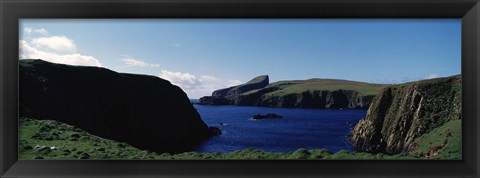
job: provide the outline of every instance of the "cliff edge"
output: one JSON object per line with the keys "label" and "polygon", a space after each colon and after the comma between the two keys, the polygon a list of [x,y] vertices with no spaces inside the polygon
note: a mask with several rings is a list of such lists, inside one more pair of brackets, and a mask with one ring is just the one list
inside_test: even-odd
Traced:
{"label": "cliff edge", "polygon": [[367,109],[375,95],[381,91],[387,85],[375,84],[345,80],[329,79],[317,79],[299,80],[281,81],[273,83],[268,83],[268,76],[264,75],[255,78],[245,84],[224,89],[214,91],[211,96],[200,97],[199,104],[204,105],[230,105],[251,106],[274,107],[303,108],[349,109]]}
{"label": "cliff edge", "polygon": [[189,151],[199,141],[212,135],[211,129],[207,127],[191,104],[186,94],[178,87],[163,79],[153,76],[118,73],[104,68],[76,66],[50,63],[42,60],[19,60],[19,90],[20,116],[42,120],[47,119],[54,120],[69,124],[101,137],[128,143],[138,148],[162,152],[172,152]]}
{"label": "cliff edge", "polygon": [[356,150],[371,152],[379,152],[392,154],[410,152],[416,148],[415,140],[421,136],[441,126],[450,121],[461,119],[461,75],[456,76],[413,82],[391,86],[384,89],[374,98],[365,118],[358,123],[352,132],[351,139]]}

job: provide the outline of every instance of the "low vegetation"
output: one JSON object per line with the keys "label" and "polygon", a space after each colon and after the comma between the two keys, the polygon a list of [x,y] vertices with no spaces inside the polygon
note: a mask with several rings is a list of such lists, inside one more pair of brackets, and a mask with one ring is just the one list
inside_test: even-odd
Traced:
{"label": "low vegetation", "polygon": [[[430,158],[443,158],[450,159],[458,157],[457,153],[461,139],[456,138],[459,134],[458,130],[459,122],[453,122],[446,125],[419,139],[417,143],[429,143],[429,145],[419,145],[419,151],[414,154],[408,155],[403,154],[389,155],[380,153],[376,154],[361,152],[351,152],[344,150],[334,153],[324,149],[315,149],[311,150],[301,149],[287,153],[277,153],[258,150],[247,149],[226,153],[206,153],[188,152],[177,154],[162,153],[162,154],[138,149],[133,147],[128,144],[101,138],[90,134],[78,128],[66,124],[51,120],[39,120],[24,118],[20,118],[20,125],[19,158],[24,160],[33,159],[121,159],[129,160],[132,159],[155,159],[159,160],[166,159],[181,159],[185,160],[194,159],[288,159],[355,159],[359,160],[368,159],[422,159],[429,158],[421,154],[438,144],[442,142],[442,139],[435,140],[430,137],[439,138],[438,135],[442,135],[450,138],[447,145],[441,148],[436,155]],[[432,143],[424,141],[421,139],[432,140]],[[451,129],[451,135],[447,132]]]}
{"label": "low vegetation", "polygon": [[19,159],[137,159],[154,158],[154,154],[147,151],[142,151],[127,144],[101,138],[90,134],[78,128],[59,122],[51,120],[38,120],[23,118],[20,119],[19,136]]}
{"label": "low vegetation", "polygon": [[[365,96],[370,95],[375,95],[379,93],[382,89],[389,85],[375,84],[371,84],[367,83],[344,80],[330,79],[311,79],[307,80],[303,80],[283,81],[272,83],[266,87],[278,87],[281,89],[267,94],[267,95],[272,96],[280,96],[289,94],[294,93],[301,93],[307,91],[321,90],[325,90],[332,91],[342,89],[354,90]],[[253,93],[256,91],[251,91],[249,92]],[[245,95],[250,94],[248,93],[244,93]]]}
{"label": "low vegetation", "polygon": [[[462,117],[461,76],[457,75],[448,77],[424,80],[395,85],[386,88],[374,98],[365,118],[359,121],[352,133],[351,139],[354,146],[357,150],[365,150],[371,152],[380,152],[392,154],[399,153],[411,150],[421,149],[423,142],[414,143],[417,138],[428,136],[428,133],[434,134],[433,130],[444,126],[449,128],[457,125],[444,125],[451,121],[461,122]],[[429,153],[423,151],[423,155],[417,154],[422,157],[431,157],[436,151]],[[459,159],[461,154],[460,152],[456,152],[453,156]],[[440,139],[445,137],[436,137],[432,136],[432,138]],[[425,139],[428,144],[431,140]],[[457,145],[459,149],[462,147]],[[442,142],[446,139],[441,139]]]}
{"label": "low vegetation", "polygon": [[410,153],[419,157],[435,159],[460,159],[462,151],[462,137],[461,120],[452,120],[426,134],[423,135],[415,140],[416,149]]}

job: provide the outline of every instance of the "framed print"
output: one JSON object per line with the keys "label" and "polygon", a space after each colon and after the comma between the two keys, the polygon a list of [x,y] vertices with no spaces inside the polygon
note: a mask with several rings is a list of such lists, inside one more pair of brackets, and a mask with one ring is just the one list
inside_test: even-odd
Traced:
{"label": "framed print", "polygon": [[479,5],[477,0],[385,1],[154,1],[6,1],[1,2],[1,36],[0,149],[1,177],[97,176],[210,177],[410,177],[478,177],[478,129]]}

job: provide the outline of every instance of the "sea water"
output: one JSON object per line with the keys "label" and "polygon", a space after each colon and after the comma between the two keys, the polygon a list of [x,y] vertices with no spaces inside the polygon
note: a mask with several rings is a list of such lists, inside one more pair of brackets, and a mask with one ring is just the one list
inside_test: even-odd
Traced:
{"label": "sea water", "polygon": [[[253,107],[251,106],[218,106],[194,105],[203,120],[209,126],[219,127],[223,133],[221,135],[210,138],[201,143],[196,152],[220,152],[225,153],[248,148],[253,149],[258,149],[271,152],[289,152],[297,150],[298,148],[313,149],[327,149],[333,152],[344,150],[352,151],[352,147],[348,140],[348,136],[357,122],[366,116],[366,110],[340,110],[318,109],[284,108]],[[272,113],[282,116],[284,118],[257,120],[253,120],[251,117],[257,114],[267,114]]]}

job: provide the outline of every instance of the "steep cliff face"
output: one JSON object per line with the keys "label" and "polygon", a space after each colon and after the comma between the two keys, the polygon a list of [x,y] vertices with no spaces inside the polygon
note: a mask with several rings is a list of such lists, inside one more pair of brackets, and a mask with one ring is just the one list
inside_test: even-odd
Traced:
{"label": "steep cliff face", "polygon": [[427,80],[397,85],[386,88],[374,98],[365,118],[358,123],[352,133],[351,139],[356,150],[375,152],[394,153],[409,152],[415,147],[414,143],[415,139],[432,130],[448,122],[448,121],[461,119],[461,75],[451,77]]}
{"label": "steep cliff face", "polygon": [[256,93],[249,95],[243,96],[238,98],[235,103],[237,105],[249,105],[269,107],[283,107],[306,108],[317,108],[340,109],[344,108],[353,109],[367,109],[371,102],[374,96],[373,95],[365,96],[361,95],[359,92],[351,90],[345,90],[339,89],[341,90],[328,91],[330,90],[320,90],[306,91],[299,93],[292,93],[284,95],[279,96],[265,95],[264,94],[259,97],[255,96],[250,96],[256,94]]}
{"label": "steep cliff face", "polygon": [[228,99],[223,97],[213,96],[206,96],[199,99],[199,104],[202,105],[230,105],[231,103],[232,102]]}
{"label": "steep cliff face", "polygon": [[256,77],[255,78],[244,84],[227,88],[223,89],[215,90],[212,94],[212,96],[206,96],[199,99],[199,104],[204,105],[230,105],[235,104],[238,97],[243,93],[258,89],[265,87],[269,84],[269,79],[268,75],[264,75]]}
{"label": "steep cliff face", "polygon": [[164,152],[174,152],[187,150],[198,141],[210,136],[211,132],[201,119],[199,115],[190,103],[185,93],[178,87],[165,80],[152,76],[117,73],[104,68],[72,66],[52,63],[40,60],[20,60],[19,77],[20,93],[19,91],[20,116],[38,119],[52,119],[76,126],[98,136],[128,143],[138,148]]}
{"label": "steep cliff face", "polygon": [[[366,83],[342,80],[326,79],[312,79],[308,80],[282,81],[270,84],[262,82],[262,85],[258,85],[254,88],[236,90],[240,87],[232,87],[225,89],[218,90],[212,93],[212,96],[208,96],[200,98],[200,104],[209,105],[232,105],[253,106],[276,107],[314,108],[343,109],[367,109],[376,93],[378,93],[385,85],[368,84]],[[262,76],[254,79],[251,81],[260,81],[259,78],[266,78]],[[258,88],[263,85],[265,87]]]}

